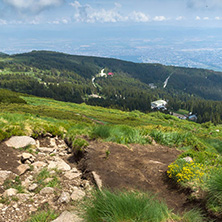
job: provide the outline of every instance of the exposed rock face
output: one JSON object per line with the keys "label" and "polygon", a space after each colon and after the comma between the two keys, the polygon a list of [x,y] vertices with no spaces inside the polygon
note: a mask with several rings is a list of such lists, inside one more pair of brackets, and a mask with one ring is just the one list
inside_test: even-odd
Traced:
{"label": "exposed rock face", "polygon": [[83,222],[83,218],[82,220],[77,214],[73,212],[73,213],[66,211],[64,211],[58,218],[52,221],[53,222]]}
{"label": "exposed rock face", "polygon": [[35,140],[31,137],[27,136],[14,136],[12,137],[7,141],[5,143],[8,147],[21,148],[25,147],[29,145],[36,145],[36,144]]}
{"label": "exposed rock face", "polygon": [[[78,217],[76,213],[64,211],[73,207],[73,202],[79,202],[85,196],[87,191],[91,188],[90,182],[82,178],[82,173],[76,169],[77,164],[72,162],[69,163],[69,158],[73,156],[67,152],[67,146],[64,141],[57,138],[58,137],[52,138],[48,137],[46,138],[40,138],[37,142],[36,150],[40,152],[32,154],[26,152],[22,153],[22,151],[18,149],[16,154],[18,158],[16,160],[20,165],[15,167],[17,175],[8,170],[0,170],[0,186],[2,194],[0,192],[0,198],[7,198],[7,204],[0,204],[0,221],[12,221],[21,222],[25,221],[38,209],[44,207],[46,203],[53,210],[57,212],[64,212],[54,221],[69,222],[82,222],[83,220]],[[10,183],[15,183],[14,177],[19,175],[18,179],[21,181],[21,184],[25,193],[20,193],[16,190],[11,188],[6,191],[3,185],[5,180],[10,179]],[[34,152],[36,147],[31,147]],[[53,188],[49,186],[54,185],[56,186]],[[54,155],[50,155],[52,151]]]}

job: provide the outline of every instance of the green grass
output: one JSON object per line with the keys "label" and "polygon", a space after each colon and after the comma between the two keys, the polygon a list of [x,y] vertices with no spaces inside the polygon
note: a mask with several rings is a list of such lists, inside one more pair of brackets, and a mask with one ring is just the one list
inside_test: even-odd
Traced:
{"label": "green grass", "polygon": [[222,211],[222,168],[221,170],[215,173],[216,174],[212,176],[208,182],[209,197],[208,198],[209,204],[210,204],[217,207]]}
{"label": "green grass", "polygon": [[109,125],[101,125],[93,128],[92,131],[91,137],[94,138],[101,138],[107,140],[105,141],[110,141],[122,144],[138,143],[143,144],[148,143],[150,142],[148,138],[147,138],[142,134],[141,130],[125,125],[115,125],[117,126]]}
{"label": "green grass", "polygon": [[189,113],[189,111],[181,109],[177,110],[179,111],[175,111],[175,113],[183,115],[188,115]]}
{"label": "green grass", "polygon": [[119,192],[113,193],[107,190],[102,192],[98,191],[94,193],[93,197],[90,201],[86,207],[86,222],[96,222],[100,221],[109,222],[124,222],[122,221],[141,222],[146,221],[153,222],[161,222],[171,218],[171,211],[167,208],[166,204],[155,199],[153,195],[148,194],[144,193],[132,192]]}
{"label": "green grass", "polygon": [[[34,176],[34,182],[38,184],[37,190],[36,188],[35,191],[37,194],[39,191],[45,187],[60,187],[59,173],[60,172],[55,170],[55,174],[53,174],[53,176],[47,168],[43,168],[38,174]],[[48,178],[52,178],[52,180],[48,182],[46,182],[44,181]]]}
{"label": "green grass", "polygon": [[182,222],[202,222],[206,221],[202,213],[197,209],[193,209],[184,213],[182,218]]}
{"label": "green grass", "polygon": [[53,211],[49,210],[45,211],[41,210],[43,211],[39,211],[31,216],[26,222],[50,222],[58,217],[58,214]]}
{"label": "green grass", "polygon": [[20,193],[24,193],[25,192],[25,188],[22,186],[21,181],[19,176],[16,176],[14,180],[10,180],[10,179],[5,180],[3,186],[5,190],[10,189],[8,188],[13,188],[17,190],[19,194]]}
{"label": "green grass", "polygon": [[[35,138],[43,135],[48,132],[54,136],[58,136],[64,139],[71,145],[79,147],[85,147],[85,142],[81,139],[86,137],[96,139],[101,139],[104,141],[110,141],[123,144],[138,143],[143,144],[150,143],[153,138],[157,143],[168,146],[174,149],[175,147],[185,152],[177,158],[188,156],[193,157],[195,165],[202,164],[204,174],[201,179],[195,186],[196,189],[203,188],[206,192],[210,192],[214,188],[208,187],[207,182],[218,169],[222,169],[222,125],[215,126],[209,122],[201,124],[179,119],[173,116],[157,112],[145,114],[138,111],[126,112],[114,109],[104,108],[96,106],[89,106],[85,104],[77,104],[57,101],[52,99],[39,98],[31,96],[24,96],[19,95],[27,104],[0,103],[0,141],[6,140],[14,135],[30,135]],[[59,182],[55,179],[51,184],[52,187]],[[187,186],[193,186],[188,181]],[[102,125],[95,121],[99,121],[104,124]]]}

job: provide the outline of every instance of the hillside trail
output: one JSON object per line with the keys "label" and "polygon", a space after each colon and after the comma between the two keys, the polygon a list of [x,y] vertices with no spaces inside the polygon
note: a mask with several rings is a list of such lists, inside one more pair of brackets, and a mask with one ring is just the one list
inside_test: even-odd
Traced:
{"label": "hillside trail", "polygon": [[100,177],[104,187],[114,190],[137,190],[155,193],[160,200],[166,201],[168,207],[176,213],[180,213],[186,210],[192,209],[195,203],[190,202],[187,198],[187,193],[183,190],[177,189],[171,180],[170,182],[166,175],[167,168],[169,164],[175,161],[175,160],[181,152],[175,148],[171,148],[159,145],[142,145],[134,144],[129,147],[122,145],[110,142],[105,143],[97,141],[92,141],[89,145],[83,158],[79,161],[78,167],[82,170],[83,174],[86,178],[92,177],[91,171],[95,171]]}

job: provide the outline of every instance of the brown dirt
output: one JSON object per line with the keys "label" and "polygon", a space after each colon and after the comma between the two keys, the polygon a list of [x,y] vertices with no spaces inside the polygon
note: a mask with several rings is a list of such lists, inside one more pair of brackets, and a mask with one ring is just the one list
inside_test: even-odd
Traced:
{"label": "brown dirt", "polygon": [[0,169],[3,170],[7,170],[11,171],[15,173],[17,173],[16,168],[20,165],[19,162],[20,158],[18,157],[19,151],[11,147],[6,146],[5,143],[0,143]]}
{"label": "brown dirt", "polygon": [[[87,149],[84,158],[79,163],[79,168],[84,172],[86,177],[91,177],[91,172],[94,171],[99,175],[103,182],[103,186],[104,186],[113,190],[118,189],[137,190],[146,191],[144,192],[150,191],[156,193],[160,199],[163,199],[167,202],[168,206],[176,212],[183,212],[188,204],[186,192],[177,189],[172,185],[172,181],[167,180],[166,172],[167,170],[167,166],[174,161],[181,152],[174,148],[171,148],[158,145],[154,146],[150,145],[130,145],[131,149],[125,146],[113,143],[103,143],[94,141],[90,143],[90,145]],[[106,155],[107,149],[110,153],[107,159]]]}

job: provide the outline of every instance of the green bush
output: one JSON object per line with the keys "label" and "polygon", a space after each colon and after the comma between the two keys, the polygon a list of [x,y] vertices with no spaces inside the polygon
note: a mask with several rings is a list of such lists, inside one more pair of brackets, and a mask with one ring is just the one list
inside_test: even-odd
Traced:
{"label": "green bush", "polygon": [[80,138],[76,138],[72,143],[72,146],[74,154],[76,154],[83,153],[85,149],[89,144],[85,139]]}
{"label": "green bush", "polygon": [[132,192],[119,192],[113,193],[107,190],[102,192],[98,191],[94,193],[92,199],[91,198],[86,206],[86,222],[96,222],[100,221],[109,222],[127,221],[138,222],[160,222],[165,221],[170,218],[170,212],[167,207],[165,203],[155,200],[153,195],[148,194],[144,193]]}

